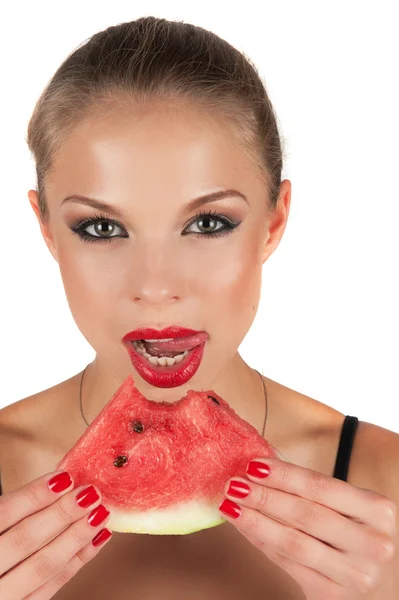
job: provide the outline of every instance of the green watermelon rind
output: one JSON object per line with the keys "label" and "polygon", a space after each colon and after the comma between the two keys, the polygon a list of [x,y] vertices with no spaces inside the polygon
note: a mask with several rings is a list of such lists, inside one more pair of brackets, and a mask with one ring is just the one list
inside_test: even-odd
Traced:
{"label": "green watermelon rind", "polygon": [[111,516],[106,526],[111,530],[124,533],[143,533],[161,535],[183,535],[218,526],[226,522],[214,505],[207,505],[202,501],[189,501],[191,502],[175,503],[170,509],[156,510],[151,510],[147,512],[131,512],[125,513],[115,508],[110,508]]}

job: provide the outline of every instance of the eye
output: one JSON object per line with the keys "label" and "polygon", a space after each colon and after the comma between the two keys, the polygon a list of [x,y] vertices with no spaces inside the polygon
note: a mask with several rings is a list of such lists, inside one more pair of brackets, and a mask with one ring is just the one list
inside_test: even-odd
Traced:
{"label": "eye", "polygon": [[[205,212],[198,214],[189,226],[194,225],[200,228],[200,232],[192,232],[199,237],[215,237],[227,234],[238,226],[241,223],[232,221],[225,216],[213,211]],[[223,226],[216,229],[218,220]],[[209,231],[201,232],[202,228]]]}
{"label": "eye", "polygon": [[[89,226],[94,228],[94,232],[99,235],[99,237],[107,239],[115,230],[115,228],[120,227],[115,222],[104,220],[94,222]],[[120,237],[118,236],[111,236],[114,237]]]}
{"label": "eye", "polygon": [[[94,214],[92,218],[83,220],[71,227],[71,231],[79,236],[83,241],[92,242],[110,242],[114,239],[129,237],[125,229],[116,221],[107,217],[104,213]],[[197,237],[216,237],[228,234],[234,229],[240,225],[240,222],[234,222],[227,217],[212,211],[198,214],[188,227],[195,225],[199,227],[199,231],[191,231],[185,230],[181,235],[194,235]],[[116,230],[119,229],[125,232],[125,234],[117,235],[112,235]],[[218,221],[222,226],[217,228]],[[201,232],[202,228],[209,231]],[[92,227],[92,232],[86,231]]]}
{"label": "eye", "polygon": [[[118,228],[125,231],[123,227],[116,221],[107,217],[105,214],[100,213],[93,215],[93,217],[79,222],[71,228],[72,232],[77,234],[82,240],[90,242],[108,242],[115,238],[121,238],[119,237],[127,238],[128,235],[110,235]],[[90,228],[92,228],[93,233],[88,232],[85,230]]]}

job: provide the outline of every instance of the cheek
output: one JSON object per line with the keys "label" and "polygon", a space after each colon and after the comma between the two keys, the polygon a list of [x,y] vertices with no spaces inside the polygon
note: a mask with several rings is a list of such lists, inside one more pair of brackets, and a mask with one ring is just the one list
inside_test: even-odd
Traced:
{"label": "cheek", "polygon": [[[69,307],[77,326],[90,344],[98,348],[115,336],[115,331],[124,332],[127,322],[133,320],[139,326],[141,311],[145,311],[145,303],[151,304],[154,300],[150,295],[145,296],[145,290],[155,291],[159,303],[159,289],[167,290],[167,294],[180,296],[184,305],[189,307],[190,314],[185,314],[185,318],[210,327],[214,334],[224,337],[228,329],[231,342],[238,345],[246,334],[254,319],[259,301],[262,269],[261,253],[254,232],[247,232],[222,241],[204,240],[181,249],[173,246],[158,252],[152,247],[153,254],[143,259],[143,253],[132,254],[131,248],[124,248],[113,243],[101,245],[79,243],[72,247],[67,245],[58,249],[58,263]],[[136,296],[145,299],[141,309],[132,301]]]}
{"label": "cheek", "polygon": [[220,255],[214,263],[212,271],[212,286],[208,286],[213,296],[213,302],[222,307],[229,307],[233,312],[240,311],[247,312],[248,310],[252,311],[253,304],[257,303],[260,290],[261,267],[259,267],[259,259],[254,245],[252,248],[249,244],[241,247],[230,247],[227,252]]}
{"label": "cheek", "polygon": [[[120,288],[120,283],[124,276],[111,256],[111,253],[91,246],[87,248],[81,243],[74,248],[70,247],[61,248],[58,254],[58,262],[68,304],[76,324],[86,339],[93,345],[101,344],[100,338],[112,327],[112,321],[118,311],[116,294]],[[110,321],[110,328],[107,327],[107,321]]]}
{"label": "cheek", "polygon": [[201,282],[202,294],[202,302],[201,309],[205,319],[204,323],[209,324],[216,338],[226,339],[226,331],[232,346],[238,346],[247,333],[254,320],[259,302],[262,273],[262,257],[258,242],[254,237],[247,235],[236,239],[234,244],[230,243],[223,248],[219,247],[219,251],[214,253],[212,265],[202,260],[198,260],[196,267],[197,279]]}

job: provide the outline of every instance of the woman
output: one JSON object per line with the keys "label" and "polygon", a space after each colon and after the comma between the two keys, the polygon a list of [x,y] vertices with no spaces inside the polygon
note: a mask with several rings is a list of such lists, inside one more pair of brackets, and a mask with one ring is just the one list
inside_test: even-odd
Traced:
{"label": "woman", "polygon": [[[262,266],[277,247],[287,224],[291,195],[291,182],[281,180],[282,148],[274,112],[262,81],[250,60],[212,32],[188,24],[147,17],[97,33],[64,61],[40,97],[29,124],[28,143],[36,162],[38,185],[28,195],[48,248],[59,265],[67,297],[76,324],[96,352],[96,358],[81,374],[5,408],[1,413],[1,481],[0,596],[17,599],[124,598],[241,598],[245,595],[252,599],[397,598],[399,592],[396,523],[399,490],[395,478],[399,445],[397,434],[341,413],[259,374],[244,361],[237,350],[254,320],[260,296]],[[227,524],[186,536],[106,535],[107,512],[98,489],[74,488],[71,478],[52,469],[79,438],[130,372],[142,394],[153,400],[173,402],[191,389],[214,389],[290,461],[258,459],[263,477],[240,478],[234,492],[226,481],[226,498],[221,507]],[[155,364],[154,353],[172,358],[168,348],[144,347],[153,358],[131,355],[123,338],[135,328],[151,327],[163,337],[162,328],[189,327],[204,334],[206,339],[201,362],[194,364],[186,354],[179,365]],[[81,507],[75,503],[77,493],[84,500]]]}

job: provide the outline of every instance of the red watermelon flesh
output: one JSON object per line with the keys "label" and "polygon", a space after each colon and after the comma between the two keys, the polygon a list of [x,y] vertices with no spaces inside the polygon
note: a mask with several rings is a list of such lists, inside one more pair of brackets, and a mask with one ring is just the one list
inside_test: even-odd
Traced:
{"label": "red watermelon flesh", "polygon": [[253,458],[270,457],[283,458],[281,454],[263,438],[253,426],[239,416],[224,399],[213,391],[190,391],[176,403],[156,402],[146,399],[135,386],[133,377],[129,375],[77,442],[57,465],[55,470],[66,470],[74,477],[75,485],[94,484],[100,489],[104,503],[111,513],[107,526],[112,531],[157,534],[186,534],[219,525],[225,521],[218,510],[227,480],[233,476],[246,477],[246,465]]}

